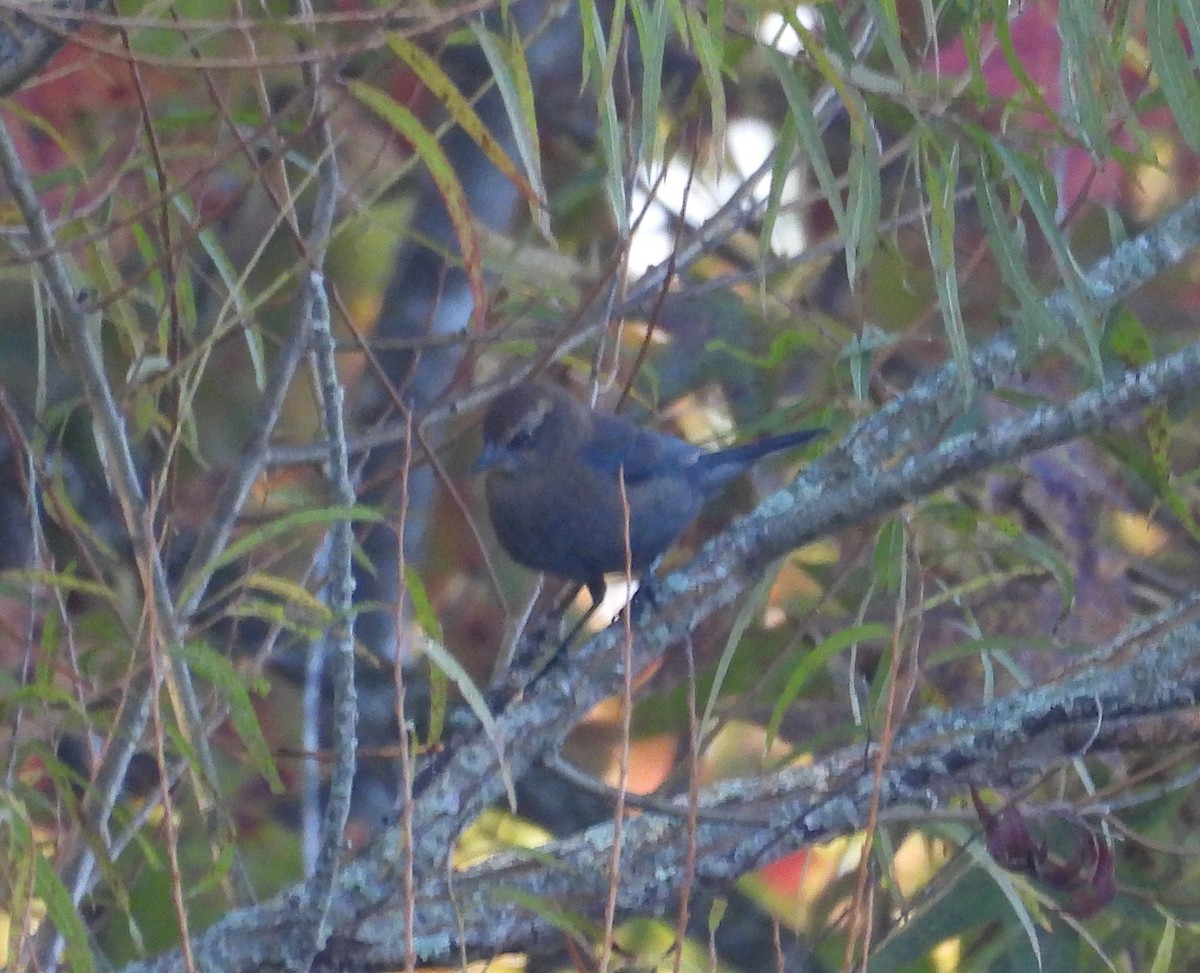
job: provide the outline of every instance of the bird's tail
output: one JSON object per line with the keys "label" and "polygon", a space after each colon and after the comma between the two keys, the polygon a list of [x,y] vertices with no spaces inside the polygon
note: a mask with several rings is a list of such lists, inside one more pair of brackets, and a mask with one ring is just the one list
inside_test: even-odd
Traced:
{"label": "bird's tail", "polygon": [[742,473],[760,458],[768,454],[798,447],[828,434],[829,430],[822,428],[815,428],[766,437],[751,442],[701,455],[696,462],[702,487],[706,493],[714,492]]}

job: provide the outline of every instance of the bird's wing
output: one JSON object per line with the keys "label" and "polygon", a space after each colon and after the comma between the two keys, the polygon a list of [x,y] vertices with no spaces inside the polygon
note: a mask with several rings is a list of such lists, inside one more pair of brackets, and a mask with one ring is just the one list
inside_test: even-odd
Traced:
{"label": "bird's wing", "polygon": [[586,465],[600,473],[615,475],[623,467],[626,484],[633,485],[657,475],[679,474],[695,463],[701,451],[685,441],[672,436],[642,429],[614,417],[601,415],[596,417],[591,438],[583,450],[583,459]]}

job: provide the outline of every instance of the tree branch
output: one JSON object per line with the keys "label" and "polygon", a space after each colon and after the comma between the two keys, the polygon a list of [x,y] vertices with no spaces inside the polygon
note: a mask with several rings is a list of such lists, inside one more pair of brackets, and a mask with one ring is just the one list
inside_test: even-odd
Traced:
{"label": "tree branch", "polygon": [[[945,366],[856,428],[827,460],[812,466],[789,491],[770,497],[750,516],[707,545],[687,569],[663,579],[658,608],[635,627],[633,667],[642,669],[720,608],[732,603],[772,560],[830,530],[883,513],[989,467],[1113,425],[1141,407],[1174,399],[1196,387],[1200,375],[1200,343],[1058,405],[1041,407],[982,434],[961,435],[877,474],[878,465],[921,435],[931,439],[943,418],[962,409],[954,368]],[[1029,773],[1076,756],[1082,739],[1100,747],[1114,718],[1192,707],[1200,677],[1185,651],[1168,638],[1160,655],[1121,670],[1098,670],[1067,684],[931,719],[899,734],[884,778],[881,808],[936,798],[960,786],[968,771],[1018,783]],[[508,857],[486,865],[473,885],[456,876],[459,912],[450,896],[443,864],[462,827],[502,793],[501,766],[493,743],[479,735],[456,750],[412,807],[414,885],[422,895],[414,914],[413,944],[424,961],[453,958],[459,921],[471,924],[460,943],[474,956],[502,948],[529,948],[554,931],[517,906],[496,901],[496,883],[518,881],[538,863]],[[871,780],[860,749],[836,755],[797,778],[791,771],[763,779],[760,793],[743,781],[728,785],[743,803],[751,793],[763,805],[761,823],[743,828],[705,822],[697,879],[713,888],[758,863],[812,840],[858,828]],[[610,629],[580,648],[568,661],[546,673],[496,720],[509,775],[519,776],[536,758],[555,750],[583,713],[615,691],[622,677],[622,632]],[[365,962],[364,952],[385,966],[403,963],[405,931],[398,876],[404,857],[400,833],[393,827],[342,873],[329,913],[335,937],[316,963],[336,965],[354,951],[356,966]],[[1199,197],[1095,266],[1087,289],[1101,308],[1185,256],[1200,239]],[[201,962],[234,972],[279,963],[264,931],[289,927],[300,891],[295,888],[268,905],[229,916],[194,944]],[[635,825],[645,848],[666,848],[657,859],[629,853],[630,874],[621,878],[621,903],[634,911],[669,901],[680,875],[669,857],[684,846],[665,837],[675,820],[649,814]],[[1015,372],[1018,363],[1010,335],[988,342],[974,359],[980,387],[991,388]],[[602,877],[603,831],[595,829],[560,846],[571,868]],[[177,958],[167,957],[134,970],[174,970]],[[555,890],[553,868],[528,888]],[[1047,303],[1060,317],[1068,305],[1056,294]],[[722,789],[706,798],[720,807]]]}

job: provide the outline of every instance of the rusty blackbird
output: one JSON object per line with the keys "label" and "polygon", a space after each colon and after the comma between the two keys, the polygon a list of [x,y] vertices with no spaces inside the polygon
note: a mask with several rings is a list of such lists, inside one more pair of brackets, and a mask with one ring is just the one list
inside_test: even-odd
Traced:
{"label": "rusty blackbird", "polygon": [[631,570],[634,578],[648,573],[714,494],[766,454],[798,446],[826,433],[824,429],[808,429],[775,436],[716,451],[706,451],[672,435],[644,429],[623,418],[593,411],[559,387],[529,380],[500,395],[492,404],[483,423],[484,450],[472,470],[487,471],[485,492],[491,520],[501,545],[513,559],[524,566],[584,584],[596,605],[606,592],[605,574]]}

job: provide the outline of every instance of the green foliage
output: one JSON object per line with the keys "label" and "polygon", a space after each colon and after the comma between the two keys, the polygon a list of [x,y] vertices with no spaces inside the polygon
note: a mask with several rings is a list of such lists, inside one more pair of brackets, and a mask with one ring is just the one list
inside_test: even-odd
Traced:
{"label": "green foliage", "polygon": [[[220,691],[228,704],[230,721],[244,746],[254,768],[265,777],[274,793],[282,793],[284,789],[266,739],[262,732],[243,678],[227,660],[201,643],[193,642],[181,646],[181,652],[190,668]],[[265,694],[267,686],[264,680],[255,689],[260,695]]]}
{"label": "green foliage", "polygon": [[[708,444],[820,419],[836,433],[814,449],[822,496],[867,494],[881,476],[985,438],[1194,341],[1191,264],[1112,309],[1118,271],[1094,261],[1198,189],[1200,0],[1054,3],[821,2],[807,7],[708,0],[581,0],[567,60],[544,70],[555,16],[530,27],[509,1],[487,15],[341,4],[314,23],[279,2],[257,10],[198,0],[172,8],[127,3],[89,27],[85,75],[65,59],[5,103],[5,119],[76,289],[101,373],[90,375],[20,210],[6,206],[0,316],[0,451],[20,502],[2,504],[0,715],[11,729],[0,757],[0,910],[10,918],[6,962],[37,914],[64,937],[64,964],[83,971],[176,944],[182,901],[191,934],[231,909],[246,873],[271,890],[294,880],[301,855],[296,803],[315,821],[327,727],[304,723],[329,700],[296,701],[330,617],[329,528],[353,524],[360,581],[401,575],[366,559],[368,530],[411,529],[427,548],[404,553],[403,602],[358,603],[408,626],[386,647],[356,631],[362,711],[396,718],[390,651],[421,653],[408,721],[428,729],[405,756],[440,761],[473,725],[499,742],[498,714],[482,680],[515,627],[538,628],[549,596],[520,618],[509,617],[484,577],[491,536],[466,467],[484,392],[531,368],[596,393],[602,410],[630,387],[640,420]],[[1195,403],[1154,401],[1090,441],[1025,456],[879,506],[765,570],[733,608],[687,621],[696,685],[674,653],[637,683],[633,742],[671,752],[643,776],[666,781],[662,801],[688,793],[692,742],[703,779],[820,767],[831,791],[924,756],[903,731],[931,713],[971,720],[980,705],[1054,686],[1144,615],[1187,598],[1200,577]],[[868,910],[875,925],[863,965],[872,970],[944,970],[947,943],[961,971],[1185,968],[1200,960],[1192,869],[1197,802],[1183,766],[1195,756],[1165,733],[1144,747],[1090,752],[1117,729],[1101,713],[1060,760],[1029,752],[1027,768],[969,766],[969,776],[1004,778],[989,806],[1093,829],[1118,859],[1113,899],[1088,916],[1042,875],[1004,864],[962,791],[919,813],[883,803],[865,863],[862,833],[810,852],[807,877],[761,895],[831,969],[869,941],[846,917]],[[344,391],[297,380],[266,409],[314,292],[328,302],[353,424],[346,432],[360,505],[330,505],[323,410]],[[732,486],[671,551],[676,565],[766,496],[774,497],[730,547],[734,561],[810,494],[778,495],[802,458],[779,459]],[[626,963],[711,969],[703,942],[675,943],[672,914],[639,916],[614,932]],[[516,885],[488,889],[489,903],[537,916],[599,966],[603,924]],[[460,135],[516,203],[512,219],[471,210],[474,172],[452,148]],[[602,706],[569,745],[611,772],[622,725]],[[102,780],[105,759],[123,749],[167,767],[170,781]],[[325,123],[338,161],[331,260],[313,220],[329,159]],[[717,899],[705,918],[714,937],[739,918],[735,899]],[[450,223],[429,231],[418,207],[428,181]],[[913,387],[922,406],[919,428],[888,412]],[[94,885],[83,898],[66,879],[87,854]],[[461,846],[484,856],[506,843],[500,828]],[[397,498],[400,467],[436,485]],[[363,751],[388,764],[398,741],[369,737]],[[213,510],[226,481],[240,485],[237,511]],[[764,801],[747,825],[794,815]],[[431,279],[403,280],[397,249]],[[352,823],[369,837],[382,817],[377,808]],[[518,784],[496,742],[510,801]],[[730,583],[717,563],[704,584]]]}

